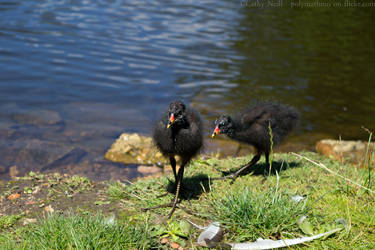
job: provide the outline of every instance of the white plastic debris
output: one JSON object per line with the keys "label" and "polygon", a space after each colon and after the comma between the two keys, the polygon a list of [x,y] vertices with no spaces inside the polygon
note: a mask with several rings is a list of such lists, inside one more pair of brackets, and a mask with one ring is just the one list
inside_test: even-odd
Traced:
{"label": "white plastic debris", "polygon": [[298,203],[306,198],[304,197],[299,195],[295,195],[291,197],[291,200],[297,203]]}
{"label": "white plastic debris", "polygon": [[112,215],[108,217],[103,219],[104,224],[110,225],[114,225],[116,223],[115,220],[115,215]]}
{"label": "white plastic debris", "polygon": [[[208,247],[209,248],[216,247],[219,243],[228,246],[232,249],[239,250],[258,250],[279,248],[286,247],[303,243],[331,235],[343,229],[342,227],[331,230],[327,232],[307,237],[303,237],[292,239],[288,239],[274,240],[258,238],[256,242],[236,243],[222,243],[221,241],[223,237],[223,232],[220,226],[219,222],[212,222],[209,226],[205,227],[200,226],[188,220],[185,220],[195,227],[199,229],[203,229],[202,233],[199,236],[197,242],[200,246]],[[308,217],[304,216],[300,216],[299,222],[303,223],[303,221]]]}
{"label": "white plastic debris", "polygon": [[218,222],[213,222],[203,230],[201,234],[199,236],[197,242],[200,246],[209,247],[214,247],[219,243],[220,243],[223,237],[223,232]]}
{"label": "white plastic debris", "polygon": [[260,250],[265,249],[270,249],[277,248],[286,247],[310,241],[326,236],[328,236],[342,230],[342,228],[337,228],[330,231],[308,237],[302,237],[294,239],[271,240],[267,239],[258,239],[258,240],[254,242],[242,243],[227,243],[233,248],[231,249],[240,250],[249,250],[256,249]]}

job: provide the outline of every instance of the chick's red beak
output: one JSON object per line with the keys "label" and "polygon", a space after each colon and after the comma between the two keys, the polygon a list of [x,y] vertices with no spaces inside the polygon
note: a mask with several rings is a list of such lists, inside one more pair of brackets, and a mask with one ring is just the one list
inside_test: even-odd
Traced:
{"label": "chick's red beak", "polygon": [[169,121],[167,125],[167,129],[168,128],[174,123],[175,119],[174,115],[172,112],[169,117]]}
{"label": "chick's red beak", "polygon": [[210,136],[213,138],[216,136],[214,135],[220,134],[220,130],[218,126],[216,126],[214,130],[212,135]]}

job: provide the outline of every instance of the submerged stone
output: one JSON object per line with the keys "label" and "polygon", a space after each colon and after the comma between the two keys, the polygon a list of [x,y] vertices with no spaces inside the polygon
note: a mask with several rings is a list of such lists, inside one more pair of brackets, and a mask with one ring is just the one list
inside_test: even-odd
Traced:
{"label": "submerged stone", "polygon": [[63,166],[70,165],[78,164],[80,161],[87,153],[85,150],[79,148],[75,148],[60,158],[45,166],[41,169],[41,171],[58,169],[59,168]]}
{"label": "submerged stone", "polygon": [[30,110],[26,111],[20,112],[13,114],[13,120],[17,122],[17,123],[24,124],[40,126],[43,125],[52,125],[60,123],[62,120],[58,112],[47,110]]}

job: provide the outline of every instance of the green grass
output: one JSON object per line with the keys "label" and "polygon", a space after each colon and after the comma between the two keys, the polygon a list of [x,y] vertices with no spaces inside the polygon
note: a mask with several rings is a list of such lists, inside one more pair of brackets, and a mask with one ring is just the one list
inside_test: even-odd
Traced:
{"label": "green grass", "polygon": [[36,225],[30,225],[12,237],[8,235],[8,238],[2,238],[4,245],[11,249],[149,249],[154,245],[147,229],[147,225],[143,224],[135,225],[128,222],[120,222],[114,221],[110,218],[106,218],[100,215],[93,216],[89,215],[71,214],[67,216],[61,215],[55,215],[43,220]]}
{"label": "green grass", "polygon": [[12,227],[24,214],[19,214],[17,215],[5,215],[0,217],[0,232],[5,229]]}
{"label": "green grass", "polygon": [[[262,161],[258,164],[246,175],[240,177],[231,185],[230,180],[218,181],[209,181],[207,177],[221,177],[221,171],[234,171],[250,160],[252,156],[238,158],[194,160],[186,170],[183,182],[186,188],[182,193],[182,200],[171,220],[166,224],[160,223],[168,213],[170,208],[157,209],[146,213],[141,212],[141,208],[163,204],[170,201],[174,195],[170,192],[167,196],[159,197],[162,193],[173,190],[172,173],[160,177],[141,180],[132,183],[110,182],[104,192],[108,200],[100,200],[104,203],[121,204],[121,210],[113,211],[116,215],[115,223],[109,223],[105,216],[90,213],[84,214],[56,215],[42,220],[37,224],[20,228],[15,225],[8,227],[0,237],[0,249],[34,249],[38,248],[69,249],[129,249],[169,248],[169,244],[163,245],[159,244],[160,237],[168,237],[173,241],[188,248],[196,248],[194,243],[201,231],[197,229],[186,230],[183,222],[186,218],[200,225],[207,225],[213,221],[218,221],[224,228],[224,242],[236,242],[253,241],[260,237],[267,239],[289,239],[324,232],[338,226],[337,221],[345,222],[345,229],[325,239],[321,239],[298,246],[295,248],[318,249],[375,249],[375,195],[295,155],[289,154],[274,154],[271,173]],[[323,164],[336,173],[375,191],[375,181],[369,181],[369,169],[361,169],[335,161],[311,152],[302,152],[301,155]],[[290,198],[296,195],[303,196],[304,200],[297,203]],[[303,227],[297,222],[301,216],[308,216]]]}
{"label": "green grass", "polygon": [[[367,191],[344,180],[320,168],[309,162],[291,154],[274,154],[271,174],[264,163],[259,163],[253,168],[253,172],[241,177],[232,185],[227,181],[216,181],[212,182],[204,181],[204,176],[220,176],[221,172],[216,170],[232,171],[250,160],[251,156],[239,158],[196,160],[187,168],[184,183],[191,189],[182,201],[180,206],[191,211],[193,215],[188,214],[181,209],[177,210],[173,220],[188,218],[207,225],[209,221],[219,221],[225,228],[225,241],[234,242],[255,240],[260,237],[274,239],[300,237],[306,235],[296,221],[302,216],[307,216],[309,224],[313,233],[321,233],[338,226],[336,220],[345,221],[347,225],[345,230],[325,240],[319,240],[297,247],[345,249],[349,246],[356,248],[375,248],[375,196]],[[121,201],[134,207],[147,207],[164,203],[172,199],[172,194],[167,197],[157,198],[159,194],[165,191],[165,187],[170,184],[166,177],[136,182],[132,185],[123,185],[123,192],[129,197]],[[368,186],[368,170],[356,168],[350,165],[345,165],[314,153],[308,152],[300,153],[313,160],[324,164],[332,170],[362,185]],[[304,201],[296,204],[290,198],[296,194],[305,197]],[[169,209],[153,210],[154,216],[162,216],[167,214]],[[369,188],[375,190],[375,186],[371,182]],[[200,231],[196,231],[191,237],[196,237]]]}
{"label": "green grass", "polygon": [[217,197],[213,196],[212,203],[212,213],[216,210],[215,218],[220,221],[239,236],[236,240],[253,240],[261,236],[266,238],[269,234],[277,236],[284,232],[294,232],[299,229],[295,224],[301,215],[307,214],[307,210],[303,202],[292,202],[290,195],[284,194],[272,188],[268,192],[262,193],[251,193],[247,187],[245,190],[227,191],[223,197]]}

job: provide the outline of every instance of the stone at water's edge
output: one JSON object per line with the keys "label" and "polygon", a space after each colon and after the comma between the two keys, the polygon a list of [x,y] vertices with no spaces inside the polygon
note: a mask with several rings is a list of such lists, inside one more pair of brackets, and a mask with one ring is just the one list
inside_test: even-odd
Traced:
{"label": "stone at water's edge", "polygon": [[[154,144],[151,137],[142,136],[136,133],[129,134],[124,132],[112,145],[105,155],[105,159],[115,162],[126,164],[138,164],[145,165],[145,164],[161,166],[169,166],[169,159],[164,158],[162,154],[158,150]],[[205,144],[204,149],[200,154],[216,154],[216,156],[221,158],[234,155],[239,144],[236,142],[228,140],[217,139],[213,140],[208,139]],[[243,156],[252,151],[249,145],[242,145],[242,149],[239,155]],[[176,156],[177,164],[180,157]]]}
{"label": "stone at water's edge", "polygon": [[169,164],[166,158],[165,159],[162,155],[154,145],[152,139],[153,138],[137,135],[139,134],[133,133],[134,134],[123,133],[112,145],[105,155],[106,159],[114,162],[118,162],[126,164],[145,164],[156,165],[161,166]]}
{"label": "stone at water's edge", "polygon": [[[347,163],[357,164],[362,167],[368,167],[364,166],[365,162],[365,158],[368,145],[368,143],[363,141],[344,141],[327,139],[325,140],[321,140],[316,143],[316,150],[320,153],[338,160]],[[375,143],[371,143],[368,152],[368,156],[367,163],[371,158],[372,154],[374,150]],[[375,158],[374,161],[372,164],[373,166],[375,163]]]}
{"label": "stone at water's edge", "polygon": [[[155,175],[165,171],[171,171],[169,160],[163,157],[154,144],[151,137],[142,136],[136,133],[123,133],[111,146],[109,150],[105,154],[105,159],[114,162],[128,165],[131,164],[136,164],[138,173]],[[206,139],[204,148],[196,158],[201,157],[209,157],[212,155],[219,158],[224,158],[230,156],[235,156],[239,143],[232,140],[226,140],[222,138]],[[238,156],[243,156],[254,153],[254,151],[250,145],[243,144],[239,152]],[[179,166],[179,157],[176,155],[177,165],[177,170]],[[277,151],[283,151],[279,147]]]}

